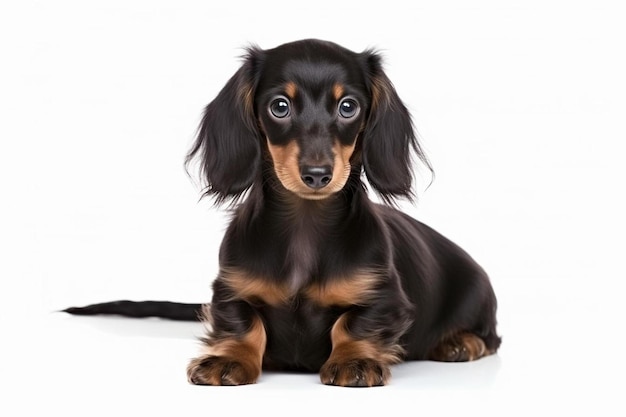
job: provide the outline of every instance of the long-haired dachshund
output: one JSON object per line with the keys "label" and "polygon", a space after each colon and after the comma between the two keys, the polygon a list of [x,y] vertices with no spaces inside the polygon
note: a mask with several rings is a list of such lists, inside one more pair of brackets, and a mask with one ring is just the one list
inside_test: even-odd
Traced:
{"label": "long-haired dachshund", "polygon": [[[323,384],[346,386],[374,386],[388,383],[391,365],[404,360],[471,361],[496,352],[502,339],[496,334],[496,299],[487,275],[466,252],[432,229],[391,207],[397,198],[412,198],[411,154],[431,168],[416,139],[409,114],[382,68],[380,55],[370,50],[358,54],[332,43],[316,40],[302,40],[267,50],[249,47],[243,65],[206,108],[197,137],[186,162],[198,161],[207,192],[218,203],[230,202],[235,209],[221,246],[219,274],[213,283],[213,302],[203,307],[203,317],[210,325],[202,353],[188,364],[188,381],[201,385],[234,385],[255,383],[264,369],[319,372]],[[119,314],[138,317],[151,316],[194,320],[201,305],[171,303],[121,301],[65,310],[77,314]],[[376,204],[368,199],[362,174],[386,204]]]}

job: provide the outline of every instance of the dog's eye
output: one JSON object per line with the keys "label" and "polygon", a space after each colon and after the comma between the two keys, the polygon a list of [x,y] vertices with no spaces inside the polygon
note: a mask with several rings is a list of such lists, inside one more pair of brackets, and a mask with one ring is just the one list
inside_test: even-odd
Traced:
{"label": "dog's eye", "polygon": [[290,104],[288,98],[282,97],[275,98],[270,104],[269,109],[272,115],[277,118],[281,119],[287,117],[290,113]]}
{"label": "dog's eye", "polygon": [[355,116],[359,113],[359,105],[354,99],[350,98],[344,98],[339,104],[338,111],[339,115],[344,118],[351,118]]}

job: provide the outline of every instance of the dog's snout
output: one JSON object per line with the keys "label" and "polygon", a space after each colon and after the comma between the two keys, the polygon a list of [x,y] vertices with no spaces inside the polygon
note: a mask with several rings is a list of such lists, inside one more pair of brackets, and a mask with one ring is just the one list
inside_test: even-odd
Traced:
{"label": "dog's snout", "polygon": [[327,165],[323,166],[307,166],[302,166],[301,173],[301,179],[309,188],[314,189],[320,189],[325,187],[331,182],[332,178],[332,167]]}

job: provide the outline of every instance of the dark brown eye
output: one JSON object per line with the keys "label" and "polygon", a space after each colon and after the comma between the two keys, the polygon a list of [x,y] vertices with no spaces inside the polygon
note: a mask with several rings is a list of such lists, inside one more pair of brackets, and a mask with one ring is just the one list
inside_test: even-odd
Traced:
{"label": "dark brown eye", "polygon": [[271,114],[275,117],[281,119],[289,116],[290,112],[290,104],[288,99],[282,96],[281,96],[274,99],[270,104],[269,109]]}
{"label": "dark brown eye", "polygon": [[359,106],[355,99],[349,98],[343,98],[339,104],[338,111],[340,116],[347,119],[355,117],[359,112]]}

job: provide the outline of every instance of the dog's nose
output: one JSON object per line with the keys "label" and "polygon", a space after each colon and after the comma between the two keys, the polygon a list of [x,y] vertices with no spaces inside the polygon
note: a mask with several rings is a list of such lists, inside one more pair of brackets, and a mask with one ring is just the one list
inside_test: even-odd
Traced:
{"label": "dog's nose", "polygon": [[325,166],[303,166],[301,170],[301,178],[304,183],[309,187],[313,189],[320,189],[328,185],[332,179],[332,168],[327,165]]}

